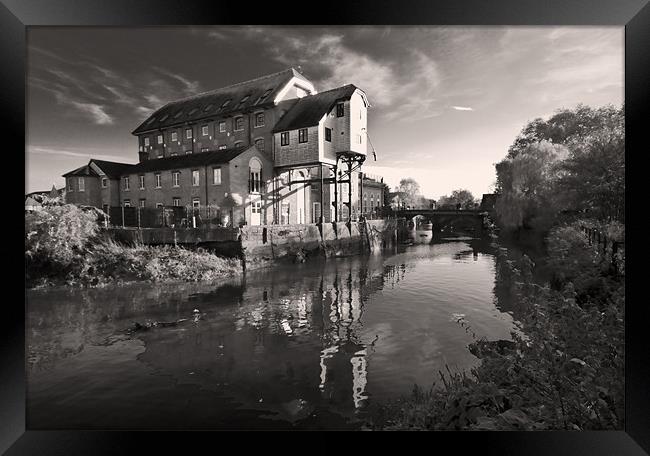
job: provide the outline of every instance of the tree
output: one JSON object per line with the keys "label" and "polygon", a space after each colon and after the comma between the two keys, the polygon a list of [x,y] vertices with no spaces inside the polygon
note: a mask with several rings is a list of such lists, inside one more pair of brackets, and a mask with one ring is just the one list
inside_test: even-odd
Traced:
{"label": "tree", "polygon": [[383,197],[382,206],[385,207],[390,207],[391,203],[390,187],[386,184],[387,183],[382,182],[382,191]]}
{"label": "tree", "polygon": [[496,205],[497,219],[503,227],[509,229],[534,228],[545,231],[563,214],[587,211],[590,216],[604,219],[624,221],[624,119],[623,108],[617,109],[610,105],[595,109],[582,104],[571,110],[565,109],[559,110],[547,120],[536,119],[526,125],[510,147],[505,158],[495,165],[497,177],[495,190],[500,196]]}
{"label": "tree", "polygon": [[458,189],[453,191],[449,197],[445,195],[440,197],[438,201],[438,207],[443,208],[453,208],[472,209],[478,201],[474,197],[470,191],[465,189]]}
{"label": "tree", "polygon": [[415,208],[420,202],[421,195],[420,192],[420,186],[414,179],[410,178],[405,178],[400,181],[399,185],[396,190],[400,195],[401,202],[408,207]]}

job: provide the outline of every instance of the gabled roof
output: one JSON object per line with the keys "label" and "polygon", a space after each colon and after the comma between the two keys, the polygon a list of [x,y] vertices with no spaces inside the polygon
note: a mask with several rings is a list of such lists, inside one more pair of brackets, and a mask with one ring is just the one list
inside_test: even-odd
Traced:
{"label": "gabled roof", "polygon": [[122,175],[124,170],[128,169],[130,167],[134,165],[132,164],[114,162],[101,160],[91,159],[91,162],[95,164],[105,173],[107,177],[114,179],[118,179]]}
{"label": "gabled roof", "polygon": [[114,162],[101,160],[91,159],[88,164],[80,167],[63,175],[63,177],[76,176],[97,176],[101,175],[91,166],[93,164],[99,168],[107,177],[115,179],[120,177],[123,170],[133,165],[133,164]]}
{"label": "gabled roof", "polygon": [[338,101],[350,98],[357,88],[356,86],[350,84],[341,87],[316,94],[302,97],[295,104],[280,120],[273,129],[273,132],[292,130],[318,125],[320,119],[330,111]]}
{"label": "gabled roof", "polygon": [[98,176],[98,175],[90,166],[90,161],[89,164],[87,164],[67,173],[63,174],[62,177],[77,176]]}
{"label": "gabled roof", "polygon": [[124,171],[122,175],[130,174],[159,171],[188,168],[218,164],[225,164],[255,146],[245,148],[234,148],[196,153],[155,159],[150,159],[131,166]]}
{"label": "gabled roof", "polygon": [[199,120],[216,116],[220,117],[230,113],[239,112],[255,107],[264,106],[272,103],[279,91],[294,77],[301,79],[311,84],[307,79],[294,68],[291,68],[280,72],[259,77],[254,79],[174,101],[167,104],[156,111],[131,133],[136,135],[148,131]]}

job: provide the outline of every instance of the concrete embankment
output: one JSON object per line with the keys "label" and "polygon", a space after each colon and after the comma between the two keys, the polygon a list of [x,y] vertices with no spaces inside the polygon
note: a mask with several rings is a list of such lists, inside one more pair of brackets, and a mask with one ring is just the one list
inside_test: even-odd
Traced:
{"label": "concrete embankment", "polygon": [[360,222],[287,225],[246,226],[239,229],[222,228],[214,229],[177,229],[167,228],[145,229],[109,229],[105,232],[107,236],[121,243],[140,243],[150,245],[177,245],[190,248],[202,247],[224,256],[240,256],[247,268],[253,268],[276,260],[285,259],[300,261],[312,256],[336,257],[356,255],[363,253],[380,253],[383,248],[389,247],[407,238],[408,231],[404,219],[389,219]]}

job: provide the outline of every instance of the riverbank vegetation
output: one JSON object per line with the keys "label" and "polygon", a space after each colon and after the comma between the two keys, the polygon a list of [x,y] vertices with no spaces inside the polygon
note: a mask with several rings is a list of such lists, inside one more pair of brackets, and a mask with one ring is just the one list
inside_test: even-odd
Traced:
{"label": "riverbank vegetation", "polygon": [[[534,262],[528,255],[514,257],[504,248],[498,249],[495,292],[502,306],[507,302],[513,309],[513,315],[521,324],[522,333],[513,333],[510,341],[475,340],[468,348],[482,362],[469,372],[441,371],[430,391],[415,386],[412,396],[382,408],[375,413],[372,427],[387,429],[450,429],[505,430],[570,429],[577,430],[624,429],[624,303],[625,299],[624,138],[623,110],[610,107],[595,109],[579,105],[575,110],[560,110],[548,120],[537,119],[527,125],[511,146],[505,159],[496,165],[497,189],[496,219],[502,239],[540,239],[542,247]],[[583,231],[584,227],[597,229],[610,244],[591,243]],[[541,267],[547,271],[546,280],[540,281],[537,272]],[[612,249],[614,241],[623,248]]]}
{"label": "riverbank vegetation", "polygon": [[54,285],[70,285],[93,286],[134,281],[189,281],[212,280],[241,272],[241,262],[237,259],[222,258],[206,251],[194,251],[178,247],[137,245],[133,246],[122,245],[102,236],[98,223],[101,213],[98,209],[86,208],[82,209],[73,205],[53,201],[45,204],[41,210],[26,214],[25,227],[25,252],[26,286],[30,288]]}

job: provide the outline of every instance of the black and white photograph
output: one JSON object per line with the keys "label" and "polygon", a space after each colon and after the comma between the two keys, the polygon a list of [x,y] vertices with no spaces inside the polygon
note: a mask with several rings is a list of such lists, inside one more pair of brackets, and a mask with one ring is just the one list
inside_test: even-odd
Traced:
{"label": "black and white photograph", "polygon": [[460,25],[382,26],[199,25],[193,26],[28,26],[25,67],[25,323],[26,427],[35,430],[231,430],[624,431],[626,426],[625,375],[625,28],[621,26],[464,26]]}

